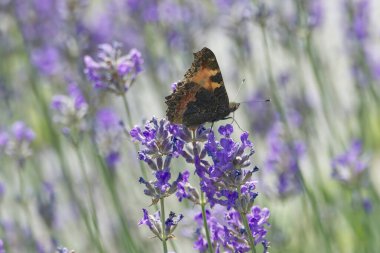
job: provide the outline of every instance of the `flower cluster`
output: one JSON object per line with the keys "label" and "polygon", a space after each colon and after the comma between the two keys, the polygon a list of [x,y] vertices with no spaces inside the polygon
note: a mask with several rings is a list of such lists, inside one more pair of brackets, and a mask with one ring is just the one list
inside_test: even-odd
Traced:
{"label": "flower cluster", "polygon": [[[238,211],[232,210],[225,212],[224,208],[218,207],[206,211],[207,223],[209,224],[213,248],[219,253],[223,247],[224,252],[249,252],[250,249],[247,237],[247,232],[242,222],[241,216]],[[255,239],[255,244],[263,244],[264,248],[264,253],[268,250],[269,243],[265,238],[269,224],[268,220],[270,215],[268,208],[261,208],[257,206],[253,206],[251,212],[247,214],[248,223],[252,234]],[[208,246],[206,240],[201,232],[201,228],[203,224],[202,215],[201,213],[195,216],[195,220],[198,225],[197,235],[198,237],[193,247],[201,252],[207,252]]]}
{"label": "flower cluster", "polygon": [[33,130],[27,126],[24,122],[20,121],[16,121],[11,127],[10,132],[2,131],[0,133],[0,152],[3,152],[8,155],[15,158],[21,166],[23,164],[24,160],[28,157],[32,155],[31,144],[35,138],[35,134]]}
{"label": "flower cluster", "polygon": [[[168,182],[171,178],[172,174],[170,170],[170,164],[173,157],[178,157],[183,147],[183,142],[175,138],[173,134],[174,133],[178,132],[178,127],[171,124],[167,120],[163,119],[159,120],[154,118],[147,123],[143,129],[137,126],[130,131],[130,134],[133,140],[141,143],[144,148],[139,153],[139,159],[145,162],[153,172],[155,179],[150,181],[140,177],[139,182],[145,185],[146,189],[144,190],[144,194],[152,198],[152,205],[175,193],[179,189],[178,185],[181,183],[185,183],[183,174],[179,173],[178,177],[172,182]],[[174,221],[175,215],[171,213],[168,220],[165,223],[165,234],[160,236],[160,240],[163,237],[167,239],[172,237],[172,233],[176,227],[177,223],[182,219],[182,214],[178,220]],[[147,211],[144,209],[144,220],[139,224],[144,224],[148,226],[153,233],[158,236],[156,231],[161,231],[160,229],[159,223],[154,223],[154,220],[153,216],[148,216]]]}
{"label": "flower cluster", "polygon": [[53,119],[56,123],[62,127],[61,129],[64,134],[70,138],[74,140],[87,128],[85,117],[87,115],[89,107],[79,87],[75,83],[70,83],[67,90],[68,95],[57,95],[53,96],[51,104],[52,109],[54,114]]}
{"label": "flower cluster", "polygon": [[[219,132],[222,136],[221,140],[217,141],[212,131],[208,136],[208,140],[205,146],[206,153],[211,157],[213,162],[211,166],[207,167],[204,175],[202,178],[202,183],[201,188],[206,194],[211,205],[219,204],[228,208],[233,208],[240,212],[247,213],[251,208],[257,195],[255,191],[255,185],[251,178],[253,173],[258,170],[256,166],[250,170],[244,169],[251,165],[250,158],[254,153],[252,144],[248,139],[248,133],[244,132],[240,137],[240,142],[235,142],[231,137],[233,130],[232,124],[219,127]],[[197,168],[202,168],[203,166],[196,163]]]}
{"label": "flower cluster", "polygon": [[113,110],[107,108],[103,108],[97,112],[95,122],[95,128],[96,140],[99,146],[101,152],[109,168],[114,169],[117,164],[120,160],[120,153],[121,143],[123,135],[123,128],[122,123],[120,119]]}
{"label": "flower cluster", "polygon": [[[207,223],[212,234],[212,247],[219,252],[222,248],[229,252],[245,252],[250,250],[252,244],[248,243],[250,235],[245,232],[242,217],[247,218],[255,243],[264,243],[264,248],[267,249],[267,243],[264,239],[267,231],[263,225],[268,225],[269,210],[265,208],[261,210],[260,208],[254,205],[254,201],[258,195],[256,191],[255,181],[252,180],[252,174],[259,169],[255,166],[251,169],[247,168],[251,166],[250,158],[254,154],[252,142],[248,138],[248,133],[245,132],[241,134],[239,142],[235,142],[232,137],[233,131],[232,125],[228,124],[218,128],[221,139],[217,138],[211,129],[205,129],[202,125],[192,133],[186,127],[180,127],[176,128],[175,135],[185,143],[186,143],[180,154],[189,163],[194,164],[196,173],[200,179],[201,192],[206,194],[208,202],[213,209],[207,213]],[[181,201],[184,197],[196,204],[205,205],[199,201],[199,194],[197,190],[188,183],[188,174],[183,173],[184,180],[179,185],[177,195]],[[199,236],[195,246],[200,252],[204,252],[208,250],[208,244],[199,229]],[[215,218],[216,210],[222,210],[223,214],[228,210],[223,222]],[[203,226],[202,215],[200,215],[195,218]],[[207,161],[209,156],[212,161]]]}
{"label": "flower cluster", "polygon": [[105,44],[100,45],[96,61],[91,56],[85,56],[84,61],[86,67],[85,69],[85,73],[96,89],[104,89],[118,95],[123,95],[131,86],[139,73],[142,71],[143,59],[140,52],[136,49],[132,49],[127,55],[122,55],[121,49],[119,43],[114,43],[113,45]]}

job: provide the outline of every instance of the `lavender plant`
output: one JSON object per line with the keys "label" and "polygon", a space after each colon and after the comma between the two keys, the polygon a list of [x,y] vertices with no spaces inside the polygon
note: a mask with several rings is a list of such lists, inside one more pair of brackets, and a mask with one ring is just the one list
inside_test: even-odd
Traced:
{"label": "lavender plant", "polygon": [[[235,143],[231,137],[233,130],[232,125],[220,126],[219,133],[223,136],[218,142],[215,138],[214,133],[202,126],[192,132],[184,126],[171,125],[168,121],[161,120],[159,124],[155,118],[145,126],[144,132],[138,126],[131,131],[131,136],[149,148],[141,151],[139,157],[146,162],[155,173],[157,181],[148,182],[140,177],[140,182],[146,185],[145,194],[152,197],[152,203],[156,203],[160,199],[177,191],[178,200],[188,199],[195,204],[201,205],[202,211],[199,217],[202,217],[207,239],[199,238],[194,246],[202,252],[224,249],[229,251],[240,252],[255,251],[255,245],[264,241],[264,248],[267,248],[267,243],[264,239],[266,234],[265,224],[268,224],[269,211],[264,208],[265,218],[258,223],[258,218],[261,214],[260,207],[254,206],[254,201],[257,196],[254,182],[251,178],[253,173],[258,170],[256,166],[248,171],[243,168],[250,166],[249,158],[253,153],[252,144],[248,139],[248,133],[242,133],[241,138],[241,143]],[[161,172],[163,168],[167,168],[173,155],[177,158],[180,154],[188,163],[194,164],[196,174],[199,178],[200,184],[200,192],[189,183],[189,172],[185,171],[170,185],[166,186],[163,194],[161,181],[167,182],[170,178],[169,172]],[[207,203],[212,207],[216,205],[222,206],[228,210],[235,209],[229,215],[238,217],[234,219],[227,218],[230,229],[225,225],[223,234],[226,238],[220,240],[219,229],[224,225],[212,224],[212,217],[207,217],[207,212],[205,208]],[[162,228],[157,225],[159,221],[158,217],[150,216],[144,208],[144,217],[139,224],[146,224],[154,234],[162,240],[163,237],[158,235]],[[168,154],[169,149],[173,151],[163,161],[162,154]],[[205,160],[206,155],[211,156],[212,164]],[[236,234],[235,228],[240,228],[239,234]],[[156,162],[151,157],[160,158]],[[207,144],[201,144],[207,140]],[[237,236],[234,240],[232,235]],[[166,125],[167,132],[164,131]],[[200,245],[203,241],[204,245]]]}

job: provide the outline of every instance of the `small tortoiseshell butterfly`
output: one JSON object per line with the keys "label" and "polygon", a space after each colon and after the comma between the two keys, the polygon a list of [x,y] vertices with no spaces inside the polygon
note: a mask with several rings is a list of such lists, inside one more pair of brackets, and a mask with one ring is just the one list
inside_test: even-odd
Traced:
{"label": "small tortoiseshell butterfly", "polygon": [[238,109],[239,103],[230,102],[225,88],[221,72],[214,54],[211,50],[205,47],[201,51],[194,53],[194,60],[191,67],[186,73],[183,80],[178,83],[176,88],[171,95],[167,96],[165,102],[168,106],[166,114],[170,122],[178,124],[182,124],[188,127],[196,127],[207,122],[215,122],[219,120],[226,119],[228,115]]}

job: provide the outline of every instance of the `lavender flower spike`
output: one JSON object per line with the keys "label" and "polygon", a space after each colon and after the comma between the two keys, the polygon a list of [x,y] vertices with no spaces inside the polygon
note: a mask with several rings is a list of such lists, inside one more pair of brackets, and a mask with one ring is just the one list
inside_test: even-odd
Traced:
{"label": "lavender flower spike", "polygon": [[54,112],[53,120],[62,127],[62,131],[64,134],[69,136],[78,133],[83,132],[87,127],[86,123],[84,119],[87,114],[88,110],[88,106],[80,89],[76,84],[72,83],[68,87],[68,95],[55,95],[52,99],[51,106]]}
{"label": "lavender flower spike", "polygon": [[335,157],[332,161],[332,177],[337,180],[343,183],[347,184],[351,184],[360,181],[361,177],[365,172],[368,166],[368,162],[362,156],[363,151],[362,142],[359,140],[354,140],[349,147],[345,152]]}
{"label": "lavender flower spike", "polygon": [[6,154],[10,156],[14,157],[22,164],[24,160],[28,157],[32,155],[32,151],[30,146],[32,141],[35,139],[35,134],[33,130],[28,127],[25,123],[21,121],[16,121],[12,126],[10,135],[4,135],[2,140]]}
{"label": "lavender flower spike", "polygon": [[142,71],[143,59],[140,52],[136,49],[132,49],[127,55],[123,55],[121,51],[121,46],[118,42],[112,45],[108,44],[103,44],[99,46],[99,50],[96,61],[90,56],[84,56],[85,69],[85,73],[95,89],[103,89],[122,96],[131,86],[139,73]]}
{"label": "lavender flower spike", "polygon": [[122,128],[121,120],[116,113],[112,110],[108,108],[102,108],[96,115],[96,126],[95,124],[96,140],[100,149],[100,151],[103,155],[107,165],[110,169],[114,169],[120,160],[120,153],[121,143],[123,135],[123,126]]}

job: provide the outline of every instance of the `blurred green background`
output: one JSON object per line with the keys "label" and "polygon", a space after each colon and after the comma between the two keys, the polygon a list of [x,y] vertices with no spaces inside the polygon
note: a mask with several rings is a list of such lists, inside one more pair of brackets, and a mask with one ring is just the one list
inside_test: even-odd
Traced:
{"label": "blurred green background", "polygon": [[[110,173],[95,144],[96,112],[105,107],[113,109],[124,123],[126,132],[134,125],[141,125],[154,116],[164,119],[166,107],[163,98],[171,93],[170,85],[182,79],[193,60],[192,53],[206,46],[216,54],[230,99],[242,103],[234,118],[242,128],[249,132],[256,151],[252,162],[261,169],[256,175],[259,195],[256,203],[271,210],[269,234],[270,252],[377,252],[380,247],[379,185],[380,109],[380,2],[373,0],[343,1],[309,0],[238,1],[226,0],[191,1],[175,0],[123,0],[101,1],[71,0],[58,1],[18,0],[0,0],[0,133],[11,133],[13,122],[22,121],[34,131],[35,138],[25,150],[19,149],[12,153],[0,140],[0,181],[1,185],[0,236],[6,252],[55,252],[56,246],[64,246],[77,252],[96,252],[98,242],[102,243],[106,252],[128,252],[125,239],[130,236],[141,252],[161,252],[160,242],[152,238],[147,228],[136,225],[142,216],[141,208],[150,208],[151,200],[143,194],[143,187],[138,182],[141,172],[135,146],[128,135],[121,135],[120,160]],[[143,69],[125,95],[130,116],[126,113],[123,97],[95,89],[85,74],[84,56],[96,58],[99,44],[120,42],[122,55],[134,48],[140,51],[144,60]],[[73,145],[55,122],[51,102],[53,95],[65,94],[69,83],[77,83],[86,98],[88,106],[85,131],[78,134],[77,145]],[[173,243],[177,252],[194,252],[194,213],[200,210],[189,203],[180,203],[172,196],[167,202],[167,209],[184,214],[185,218],[176,231]],[[94,206],[98,217],[97,242],[88,234],[95,229],[84,222]],[[172,169],[178,172],[192,167],[176,160]],[[286,148],[287,142],[300,148],[296,151]],[[81,202],[83,208],[73,208],[75,202]],[[234,125],[237,138],[240,129]],[[216,127],[229,122],[216,122]],[[269,98],[271,103],[259,102]],[[95,201],[90,201],[89,192]]]}

